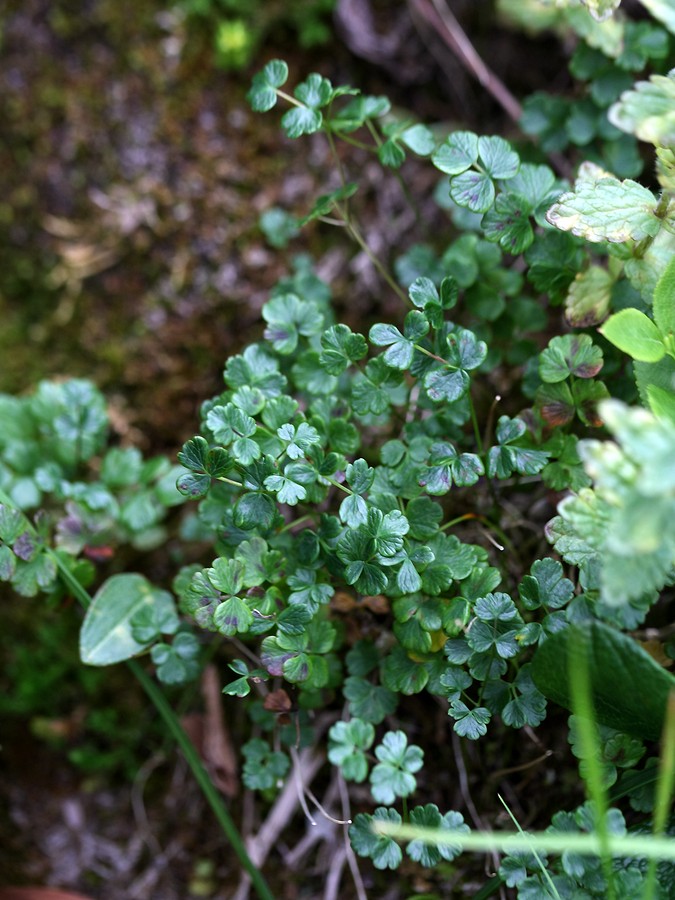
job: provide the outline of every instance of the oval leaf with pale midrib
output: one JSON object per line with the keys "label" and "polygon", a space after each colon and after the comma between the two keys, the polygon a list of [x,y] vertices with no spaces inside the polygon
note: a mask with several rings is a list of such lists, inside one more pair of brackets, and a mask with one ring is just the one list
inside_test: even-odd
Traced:
{"label": "oval leaf with pale midrib", "polygon": [[101,586],[87,610],[80,634],[80,657],[83,662],[90,665],[105,666],[128,659],[143,651],[149,645],[135,640],[132,634],[131,620],[142,608],[159,604],[174,603],[169,593],[154,588],[142,575],[129,573],[112,576]]}

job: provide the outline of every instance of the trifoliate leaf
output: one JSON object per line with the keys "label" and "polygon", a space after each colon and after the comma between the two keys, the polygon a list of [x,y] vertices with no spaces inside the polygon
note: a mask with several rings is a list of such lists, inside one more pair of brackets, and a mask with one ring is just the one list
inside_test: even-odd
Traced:
{"label": "trifoliate leaf", "polygon": [[462,328],[458,328],[447,336],[447,343],[449,348],[448,361],[452,366],[469,371],[478,367],[485,359],[487,355],[487,346],[484,341],[478,340],[472,331]]}
{"label": "trifoliate leaf", "polygon": [[199,673],[199,664],[197,658],[199,651],[199,643],[193,634],[184,632],[177,635],[172,644],[160,643],[152,647],[151,657],[157,668],[156,673],[159,680],[166,684],[182,684],[194,678]]}
{"label": "trifoliate leaf", "polygon": [[349,829],[349,836],[352,847],[359,856],[370,858],[377,869],[397,869],[402,859],[402,850],[393,838],[386,835],[377,835],[372,828],[373,822],[384,821],[397,825],[401,825],[401,816],[396,810],[377,807],[373,815],[358,813]]}
{"label": "trifoliate leaf", "polygon": [[344,696],[349,702],[349,710],[351,715],[376,725],[382,722],[386,717],[394,712],[398,703],[398,697],[396,693],[380,685],[375,685],[363,678],[351,675],[345,679],[343,689]]}
{"label": "trifoliate leaf", "polygon": [[330,375],[339,375],[348,368],[351,363],[363,358],[367,353],[367,344],[365,339],[362,335],[353,333],[349,327],[340,323],[323,332],[321,340],[322,351],[320,357],[320,363]]}
{"label": "trifoliate leaf", "polygon": [[481,460],[476,454],[466,453],[459,454],[453,445],[446,443],[432,444],[428,461],[429,469],[420,478],[419,482],[431,495],[441,495],[448,492],[453,482],[459,486],[468,486],[476,483],[480,476],[484,474],[484,468]]}
{"label": "trifoliate leaf", "polygon": [[273,751],[267,741],[257,738],[243,745],[242,749],[245,761],[243,768],[243,779],[245,786],[252,790],[268,790],[276,786],[286,775],[290,767],[290,761],[287,755],[280,751]]}
{"label": "trifoliate leaf", "polygon": [[611,177],[598,180],[578,180],[574,191],[563,194],[547,213],[549,223],[563,231],[569,231],[592,242],[608,241],[615,244],[630,240],[639,241],[648,236],[655,237],[662,224],[655,214],[657,201],[651,191],[634,181],[628,180],[622,181]]}
{"label": "trifoliate leaf", "polygon": [[300,459],[306,456],[312,446],[320,444],[321,439],[317,430],[304,421],[296,427],[289,423],[284,424],[277,429],[277,436],[286,444],[285,451],[290,459]]}
{"label": "trifoliate leaf", "polygon": [[366,779],[369,766],[365,752],[371,747],[375,737],[375,730],[372,724],[356,717],[347,722],[337,722],[330,728],[328,757],[331,763],[340,767],[345,780],[361,783]]}
{"label": "trifoliate leaf", "polygon": [[305,499],[307,495],[307,491],[303,485],[296,482],[285,476],[279,475],[271,475],[266,478],[264,483],[266,488],[276,493],[280,503],[284,503],[290,505],[297,505],[298,502]]}
{"label": "trifoliate leaf", "polygon": [[414,774],[423,766],[423,751],[415,745],[408,745],[407,737],[403,731],[386,732],[381,743],[375,748],[375,755],[379,761],[372,770],[370,777],[371,791],[376,802],[388,804],[393,804],[397,797],[407,797],[416,789],[416,781]]}
{"label": "trifoliate leaf", "polygon": [[331,84],[328,80],[316,73],[311,73],[306,80],[295,88],[294,95],[304,105],[300,107],[295,106],[282,115],[281,126],[289,138],[296,138],[304,134],[310,134],[320,130],[323,123],[323,116],[318,110],[329,103],[333,96],[333,92]]}
{"label": "trifoliate leaf", "polygon": [[487,724],[491,718],[491,714],[489,710],[483,707],[477,707],[470,710],[467,705],[460,700],[452,700],[448,714],[455,720],[454,731],[461,737],[466,737],[470,740],[476,740],[485,735],[487,731]]}
{"label": "trifoliate leaf", "polygon": [[264,333],[265,338],[270,341],[277,352],[287,356],[296,349],[299,335],[308,337],[321,332],[325,319],[315,303],[302,300],[294,294],[286,293],[275,296],[263,306],[262,315],[268,325]]}
{"label": "trifoliate leaf", "polygon": [[531,569],[531,574],[524,577],[519,587],[520,598],[526,608],[532,610],[542,605],[552,609],[559,609],[565,606],[572,598],[574,594],[574,585],[570,580],[564,577],[561,563],[550,558],[545,558],[534,562]]}
{"label": "trifoliate leaf", "polygon": [[591,378],[599,372],[603,363],[602,349],[594,345],[590,336],[583,334],[557,336],[550,340],[548,347],[541,354],[539,360],[539,374],[543,381],[549,383],[555,383],[563,381],[571,375],[581,378]]}

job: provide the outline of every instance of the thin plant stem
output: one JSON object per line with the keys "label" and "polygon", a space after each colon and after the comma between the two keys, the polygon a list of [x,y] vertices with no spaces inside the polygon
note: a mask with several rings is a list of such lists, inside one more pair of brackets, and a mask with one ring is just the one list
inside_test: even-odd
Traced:
{"label": "thin plant stem", "polygon": [[368,257],[381,276],[407,307],[412,303],[376,255],[372,251],[361,234],[359,229],[349,216],[346,209],[341,208],[339,204],[335,202],[335,208],[342,217],[346,224],[349,232],[354,240]]}
{"label": "thin plant stem", "polygon": [[469,405],[470,413],[477,447],[479,455],[484,456],[484,448],[477,417],[474,404],[469,390],[467,393],[467,397]]}

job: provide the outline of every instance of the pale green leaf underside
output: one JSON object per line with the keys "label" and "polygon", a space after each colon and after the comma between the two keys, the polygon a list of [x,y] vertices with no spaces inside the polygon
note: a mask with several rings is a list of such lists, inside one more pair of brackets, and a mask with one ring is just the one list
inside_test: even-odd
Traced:
{"label": "pale green leaf underside", "polygon": [[619,181],[613,178],[607,178],[595,181],[578,181],[574,191],[563,194],[547,213],[547,220],[555,227],[594,242],[608,241],[618,243],[630,240],[638,241],[648,236],[655,236],[662,225],[654,213],[657,203],[653,194],[641,185],[631,180]]}
{"label": "pale green leaf underside", "polygon": [[675,34],[675,2],[672,0],[639,0],[642,4],[654,17],[665,25],[671,33]]}
{"label": "pale green leaf underside", "polygon": [[144,607],[160,603],[172,602],[169,593],[155,589],[143,576],[136,574],[119,574],[111,577],[101,586],[87,610],[80,633],[80,655],[83,662],[90,665],[108,665],[131,658],[143,650],[148,645],[138,643],[132,636],[131,618]]}
{"label": "pale green leaf underside", "polygon": [[652,75],[649,81],[639,81],[633,89],[623,93],[619,101],[610,108],[608,115],[610,122],[622,131],[635,135],[640,139],[664,148],[675,144],[675,68],[666,75]]}

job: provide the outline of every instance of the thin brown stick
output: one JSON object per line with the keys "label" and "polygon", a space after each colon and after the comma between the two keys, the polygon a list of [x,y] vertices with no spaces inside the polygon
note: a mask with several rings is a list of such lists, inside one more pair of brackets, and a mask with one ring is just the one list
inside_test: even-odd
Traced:
{"label": "thin brown stick", "polygon": [[431,25],[463,65],[494,98],[514,122],[518,122],[522,114],[522,107],[516,98],[482,59],[455,17],[442,0],[409,0],[412,9],[430,25]]}

